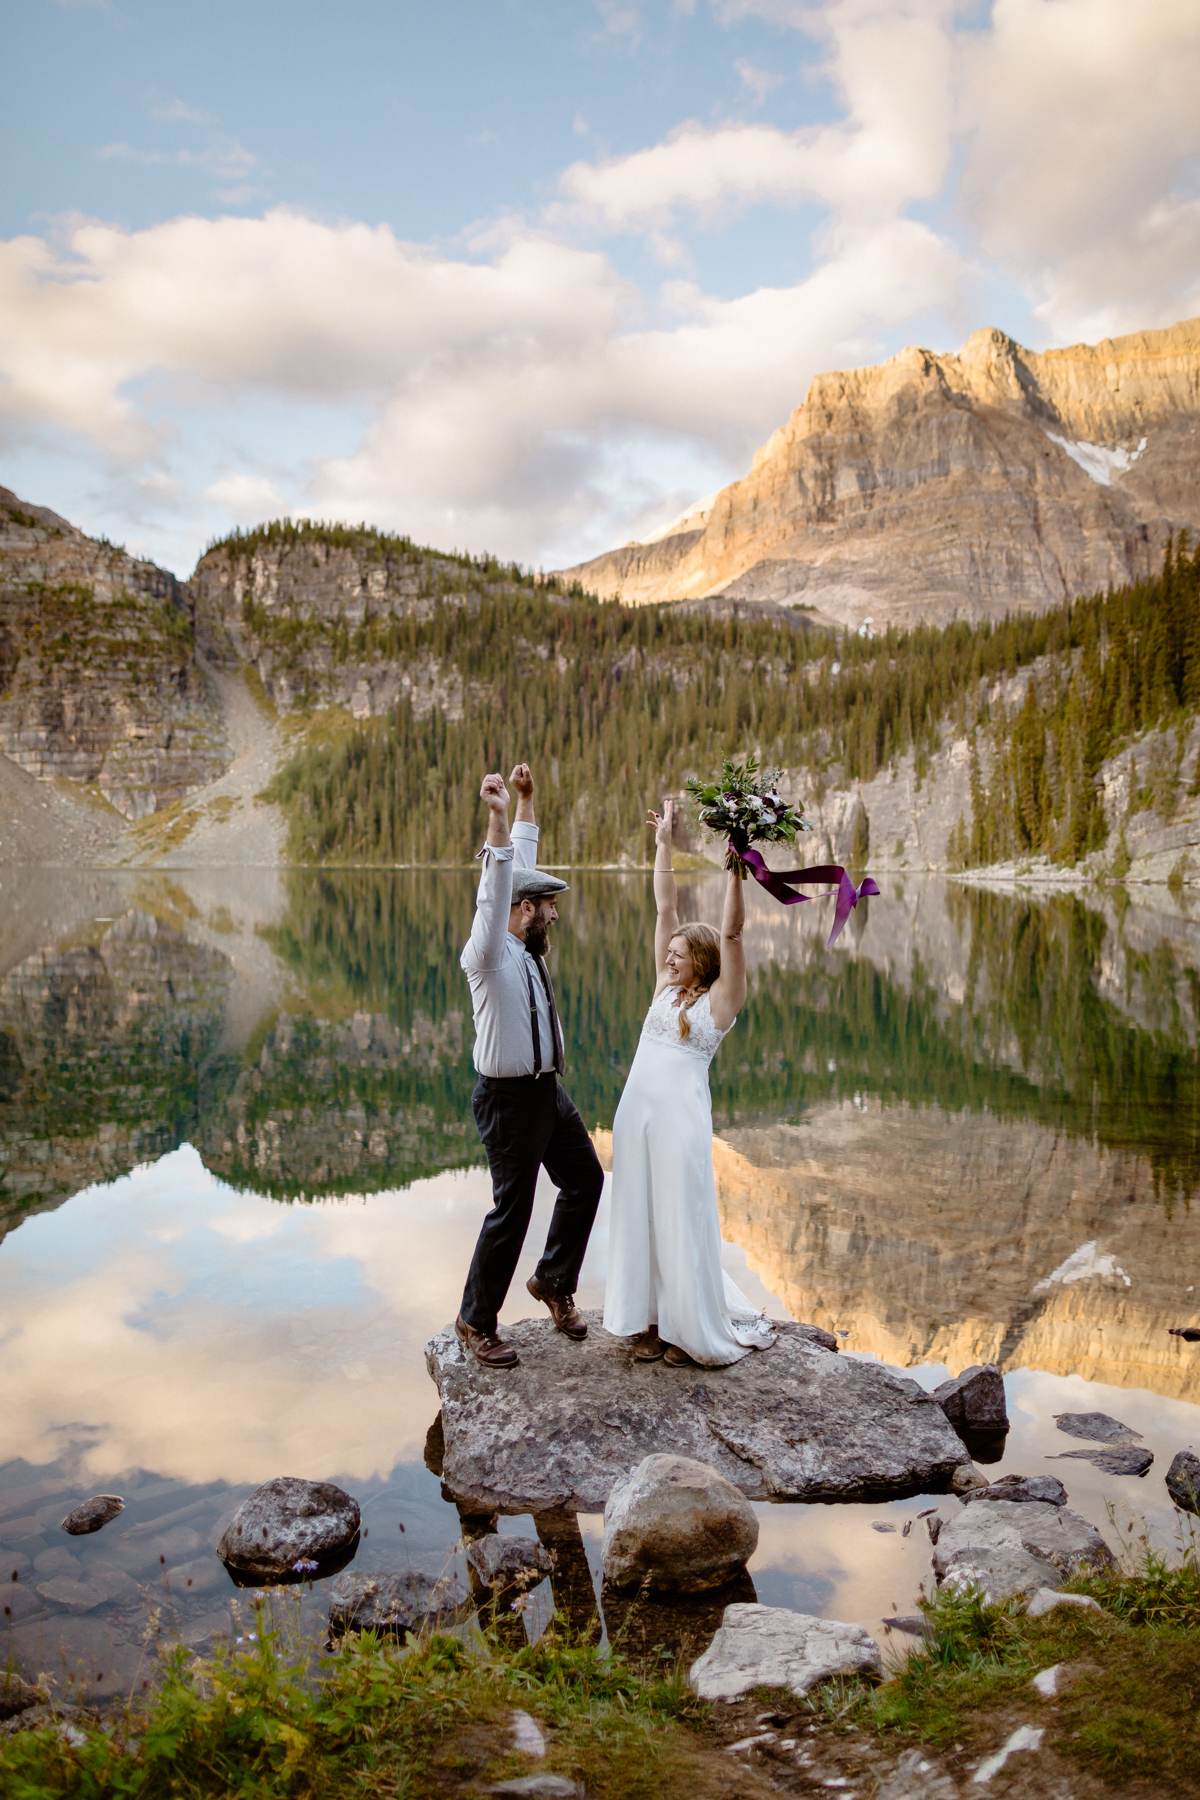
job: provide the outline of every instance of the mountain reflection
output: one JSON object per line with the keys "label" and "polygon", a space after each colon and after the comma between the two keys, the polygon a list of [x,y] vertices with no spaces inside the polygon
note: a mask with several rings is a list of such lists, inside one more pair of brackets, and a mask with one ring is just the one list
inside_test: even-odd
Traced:
{"label": "mountain reflection", "polygon": [[[900,1362],[1020,1361],[1183,1392],[1171,1311],[1195,1311],[1174,1272],[1194,1260],[1200,1168],[1200,933],[1186,916],[1059,895],[1035,901],[928,880],[877,900],[868,924],[827,953],[819,908],[796,913],[750,895],[751,996],[712,1074],[725,1233],[796,1313],[851,1330],[856,1344]],[[111,918],[89,917],[18,960],[0,978],[0,1228],[188,1142],[223,1182],[287,1201],[394,1189],[482,1161],[469,1113],[471,1016],[457,955],[471,920],[473,873],[292,874],[270,915],[240,922],[232,903],[207,910],[184,890],[126,889]],[[609,1127],[649,993],[650,887],[644,876],[575,875],[554,953],[573,1093],[589,1125]],[[720,878],[685,880],[685,910],[718,916]]]}

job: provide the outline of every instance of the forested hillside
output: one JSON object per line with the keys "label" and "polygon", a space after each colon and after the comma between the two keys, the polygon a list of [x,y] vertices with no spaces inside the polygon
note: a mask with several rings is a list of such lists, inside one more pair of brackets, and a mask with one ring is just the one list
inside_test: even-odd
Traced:
{"label": "forested hillside", "polygon": [[460,862],[479,833],[479,772],[526,756],[542,774],[540,802],[548,854],[558,861],[610,862],[643,856],[642,804],[719,764],[724,754],[752,750],[821,789],[865,783],[909,753],[921,783],[941,746],[954,737],[970,745],[972,803],[953,833],[952,859],[960,868],[1039,854],[1069,864],[1117,839],[1121,821],[1107,817],[1097,776],[1106,758],[1153,728],[1175,727],[1174,749],[1157,741],[1133,803],[1169,812],[1183,794],[1200,792],[1200,771],[1186,757],[1186,726],[1200,714],[1200,551],[1176,542],[1157,577],[1042,614],[865,637],[822,634],[742,613],[719,618],[662,607],[631,609],[542,587],[506,569],[503,588],[483,588],[466,606],[414,608],[388,621],[388,657],[437,672],[424,693],[409,692],[386,717],[322,724],[276,780],[272,792],[289,813],[292,857],[308,863]]}

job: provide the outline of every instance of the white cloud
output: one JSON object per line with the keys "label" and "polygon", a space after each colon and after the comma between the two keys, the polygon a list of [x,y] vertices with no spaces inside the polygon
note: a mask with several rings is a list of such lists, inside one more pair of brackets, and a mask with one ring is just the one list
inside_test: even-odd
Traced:
{"label": "white cloud", "polygon": [[996,0],[989,30],[965,42],[962,120],[970,140],[961,201],[985,252],[1009,270],[1034,297],[1040,315],[1055,338],[1071,338],[1168,322],[1200,307],[1200,204],[1195,161],[1200,151],[1200,12],[1192,0],[1162,0],[1136,7],[1119,0]]}
{"label": "white cloud", "polygon": [[353,453],[322,458],[316,443],[286,469],[276,450],[247,442],[206,480],[206,498],[244,521],[282,508],[397,524],[430,542],[497,551],[526,560],[566,560],[623,532],[626,509],[645,505],[666,482],[652,468],[700,460],[706,485],[736,473],[755,445],[798,404],[809,376],[866,346],[877,352],[885,332],[914,312],[936,308],[964,277],[957,256],[926,226],[904,221],[833,237],[808,281],[717,301],[688,281],[669,285],[654,316],[601,255],[512,230],[482,260],[452,259],[399,241],[388,228],[327,224],[281,210],[256,219],[181,219],[133,233],[85,222],[70,230],[60,251],[31,238],[0,246],[0,416],[23,425],[53,423],[128,461],[130,481],[162,458],[157,412],[144,410],[147,391],[195,426],[206,410],[263,396],[371,408],[372,418]]}
{"label": "white cloud", "polygon": [[735,70],[743,86],[748,92],[756,105],[762,105],[769,93],[779,87],[785,78],[778,72],[765,69],[746,58],[739,58],[735,63]]}
{"label": "white cloud", "polygon": [[601,22],[604,33],[611,38],[627,40],[633,47],[641,41],[643,27],[641,7],[629,0],[594,0]]}
{"label": "white cloud", "polygon": [[219,124],[214,115],[202,108],[196,107],[176,96],[172,96],[152,103],[149,116],[156,122],[172,124],[176,123],[204,127],[211,127]]}
{"label": "white cloud", "polygon": [[223,509],[233,523],[246,525],[285,515],[290,511],[283,490],[270,478],[245,471],[238,471],[222,475],[206,488],[205,497]]}
{"label": "white cloud", "polygon": [[[886,355],[912,321],[944,320],[955,337],[980,320],[966,305],[983,269],[1023,288],[1058,342],[1200,312],[1200,107],[1200,18],[1190,0],[1158,0],[1137,10],[1113,0],[998,0],[984,22],[949,0],[831,0],[825,5],[726,0],[712,11],[728,23],[751,16],[799,30],[814,45],[838,116],[809,128],[693,120],[628,155],[574,162],[537,227],[515,214],[489,218],[454,252],[405,242],[386,226],[324,221],[280,208],[249,218],[182,217],[133,233],[86,221],[0,244],[0,422],[27,439],[68,432],[122,466],[132,514],[152,503],[169,444],[221,412],[221,442],[189,464],[194,494],[242,519],[281,509],[375,519],[436,543],[491,549],[527,560],[569,560],[626,536],[633,516],[740,474],[751,451],[796,407],[813,373]],[[807,278],[716,298],[692,279],[692,227],[757,206],[793,208],[807,202],[825,210]],[[210,134],[175,148],[106,147],[106,156],[197,169],[233,204],[255,199],[256,157],[197,107],[170,97],[155,104],[158,121]],[[285,453],[234,421],[264,397],[277,422],[281,404],[314,402],[361,423],[339,430],[337,455],[311,436]],[[587,232],[633,232],[674,278],[640,291],[588,242]],[[631,45],[642,15],[616,1],[601,10],[613,35]],[[957,197],[959,242],[910,213],[926,202],[952,215]],[[743,58],[747,90],[770,71]],[[161,504],[180,506],[174,466]]]}
{"label": "white cloud", "polygon": [[[548,215],[554,224],[580,218],[611,230],[657,230],[682,211],[710,220],[755,204],[787,205],[813,199],[832,207],[841,218],[882,222],[911,202],[934,196],[944,178],[951,147],[952,52],[947,0],[884,6],[875,0],[842,0],[841,4],[808,13],[808,29],[827,41],[829,55],[823,72],[844,104],[845,118],[834,124],[789,131],[766,125],[684,123],[656,145],[600,162],[576,162],[560,178],[563,202]],[[748,86],[774,79],[748,63],[738,66]]]}
{"label": "white cloud", "polygon": [[245,177],[258,167],[258,159],[255,154],[234,140],[225,140],[202,149],[178,148],[168,150],[133,146],[126,142],[115,142],[103,146],[95,153],[100,160],[129,162],[147,166],[166,166],[196,170],[222,180],[227,180]]}

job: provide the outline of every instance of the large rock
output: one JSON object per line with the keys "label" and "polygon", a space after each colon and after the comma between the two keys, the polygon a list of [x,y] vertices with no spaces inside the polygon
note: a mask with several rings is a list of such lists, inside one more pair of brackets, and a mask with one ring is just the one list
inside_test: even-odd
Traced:
{"label": "large rock", "polygon": [[1176,1505],[1185,1510],[1200,1515],[1200,1457],[1190,1448],[1179,1451],[1173,1459],[1166,1475],[1166,1487]]}
{"label": "large rock", "polygon": [[61,1529],[71,1535],[81,1535],[93,1533],[117,1517],[124,1509],[125,1502],[121,1496],[98,1494],[77,1505],[61,1522]]}
{"label": "large rock", "polygon": [[959,1376],[943,1383],[933,1390],[933,1396],[942,1407],[951,1423],[958,1432],[987,1435],[1005,1433],[1009,1427],[1003,1380],[999,1369],[993,1364],[971,1366]]}
{"label": "large rock", "polygon": [[453,1577],[436,1578],[411,1570],[398,1573],[344,1574],[338,1577],[330,1592],[329,1624],[334,1634],[369,1630],[402,1637],[426,1625],[439,1625],[460,1616],[467,1606],[467,1594]]}
{"label": "large rock", "polygon": [[300,1574],[295,1565],[316,1562],[318,1573],[326,1573],[347,1560],[357,1542],[360,1526],[360,1510],[356,1501],[335,1484],[281,1476],[262,1484],[240,1504],[217,1547],[219,1556],[234,1573],[250,1580],[284,1579]]}
{"label": "large rock", "polygon": [[690,1667],[689,1684],[704,1699],[736,1699],[758,1686],[781,1687],[800,1697],[824,1680],[840,1675],[880,1675],[881,1657],[878,1645],[861,1626],[757,1604],[728,1606],[721,1626],[707,1651]]}
{"label": "large rock", "polygon": [[981,1498],[964,1507],[954,1518],[943,1522],[934,1548],[933,1563],[938,1580],[954,1588],[980,1587],[991,1601],[1030,1594],[1042,1587],[1057,1589],[1074,1574],[1113,1566],[1115,1559],[1101,1535],[1085,1520],[1065,1506],[1035,1501],[1012,1501]]}
{"label": "large rock", "polygon": [[628,1469],[664,1446],[712,1467],[752,1500],[851,1500],[945,1491],[963,1457],[962,1444],[934,1399],[874,1363],[844,1358],[800,1325],[782,1324],[775,1346],[724,1369],[675,1369],[633,1362],[627,1346],[603,1332],[594,1312],[587,1341],[572,1343],[545,1321],[524,1320],[505,1333],[522,1355],[519,1368],[490,1373],[466,1356],[449,1326],[426,1344],[427,1367],[441,1394],[444,1438],[443,1481],[457,1500],[479,1507],[515,1511],[599,1511]]}
{"label": "large rock", "polygon": [[644,1585],[651,1590],[696,1593],[724,1585],[742,1569],[758,1544],[759,1526],[751,1505],[734,1485],[707,1465],[683,1456],[660,1454],[645,1458],[613,1488],[605,1509],[602,1557],[604,1579],[620,1589]]}

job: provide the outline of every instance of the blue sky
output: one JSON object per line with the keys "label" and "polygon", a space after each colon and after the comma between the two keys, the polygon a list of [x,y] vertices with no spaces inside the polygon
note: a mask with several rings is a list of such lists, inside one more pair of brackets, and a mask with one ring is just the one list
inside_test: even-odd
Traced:
{"label": "blue sky", "polygon": [[434,8],[351,0],[341,7],[127,0],[9,0],[0,235],[0,482],[186,574],[211,534],[285,511],[368,520],[447,547],[485,548],[551,567],[651,532],[690,502],[738,475],[821,369],[877,361],[912,341],[951,351],[977,326],[994,323],[1034,348],[1167,323],[1200,310],[1200,9],[1187,0],[784,0],[496,0]]}

